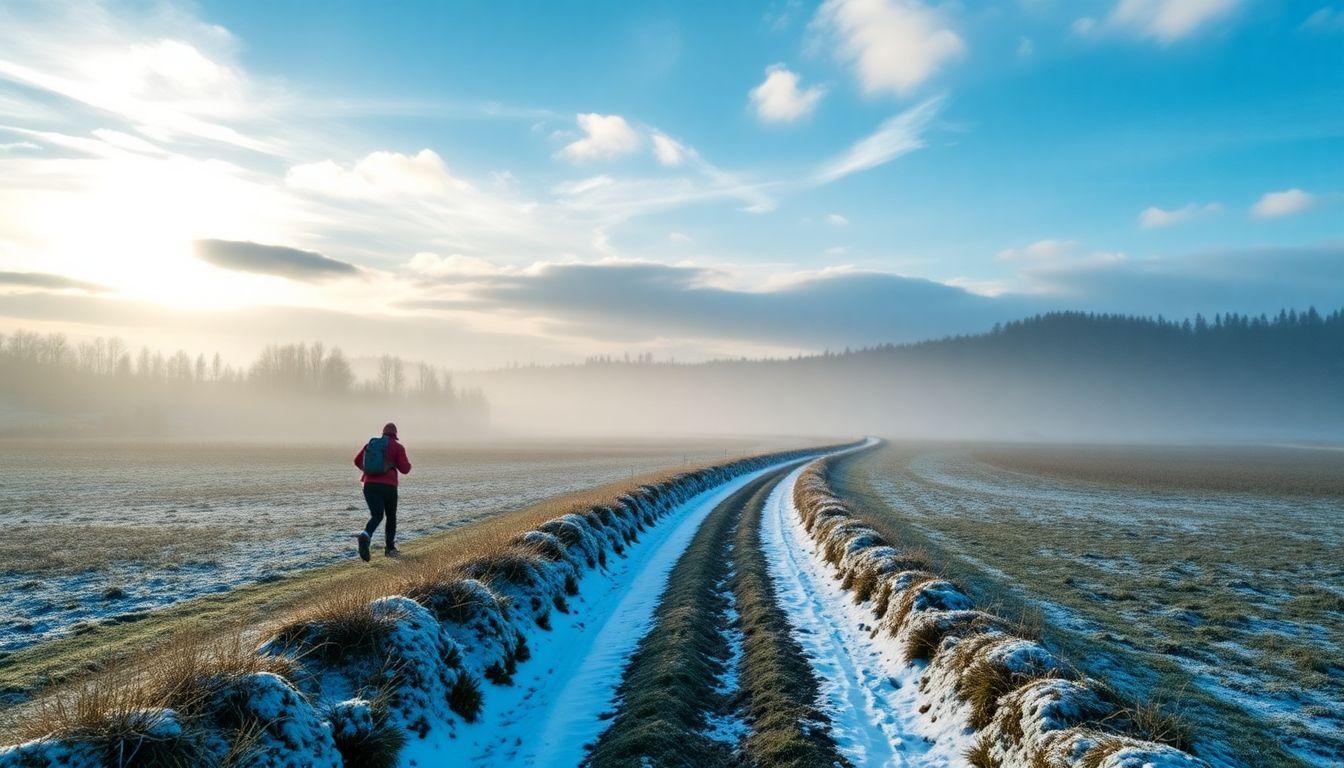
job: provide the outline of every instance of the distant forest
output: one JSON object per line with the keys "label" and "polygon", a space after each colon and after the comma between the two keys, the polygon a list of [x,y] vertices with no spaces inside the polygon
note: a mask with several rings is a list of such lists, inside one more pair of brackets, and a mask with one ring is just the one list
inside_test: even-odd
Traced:
{"label": "distant forest", "polygon": [[102,435],[107,434],[209,436],[290,435],[321,436],[354,430],[371,431],[399,413],[442,427],[480,427],[487,414],[486,402],[480,391],[458,389],[446,371],[424,363],[410,363],[389,354],[378,358],[373,375],[361,381],[341,349],[317,343],[269,344],[246,369],[225,364],[218,353],[193,355],[181,349],[170,356],[144,348],[132,350],[119,338],[101,338],[73,344],[62,334],[39,334],[20,330],[0,337],[0,434]]}
{"label": "distant forest", "polygon": [[517,368],[459,376],[486,390],[499,417],[566,431],[611,422],[633,431],[656,429],[697,432],[875,433],[898,437],[1107,441],[1148,440],[1344,440],[1344,311],[1324,315],[1310,309],[1253,317],[1236,313],[1180,320],[1060,311],[999,325],[987,333],[902,345],[892,345],[776,360],[734,360],[696,364],[656,363],[648,354],[629,359],[595,358],[579,365]]}

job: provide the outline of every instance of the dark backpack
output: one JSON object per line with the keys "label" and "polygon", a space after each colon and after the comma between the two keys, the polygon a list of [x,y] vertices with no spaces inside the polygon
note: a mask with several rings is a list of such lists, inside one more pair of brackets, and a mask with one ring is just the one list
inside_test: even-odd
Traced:
{"label": "dark backpack", "polygon": [[390,468],[388,453],[390,440],[387,436],[371,438],[366,445],[362,464],[364,473],[371,475],[385,474]]}

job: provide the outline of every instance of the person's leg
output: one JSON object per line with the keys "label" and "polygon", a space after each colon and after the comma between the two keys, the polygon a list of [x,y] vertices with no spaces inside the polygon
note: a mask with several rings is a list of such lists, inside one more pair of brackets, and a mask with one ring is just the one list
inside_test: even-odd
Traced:
{"label": "person's leg", "polygon": [[363,487],[363,493],[370,512],[370,518],[365,527],[364,531],[365,535],[371,537],[383,520],[385,512],[385,498],[381,491],[381,489],[389,486],[373,483],[366,483]]}
{"label": "person's leg", "polygon": [[394,486],[386,486],[386,492],[384,506],[386,516],[385,539],[385,549],[390,551],[395,549],[396,522],[396,512],[398,497],[398,489]]}

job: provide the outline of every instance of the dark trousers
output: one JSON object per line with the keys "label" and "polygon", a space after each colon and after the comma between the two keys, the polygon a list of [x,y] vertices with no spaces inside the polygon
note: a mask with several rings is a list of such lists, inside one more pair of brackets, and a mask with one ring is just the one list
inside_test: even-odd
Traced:
{"label": "dark trousers", "polygon": [[385,539],[386,547],[390,549],[394,546],[396,528],[397,486],[379,483],[364,483],[363,488],[363,494],[370,511],[370,518],[365,527],[365,533],[371,537],[386,516]]}

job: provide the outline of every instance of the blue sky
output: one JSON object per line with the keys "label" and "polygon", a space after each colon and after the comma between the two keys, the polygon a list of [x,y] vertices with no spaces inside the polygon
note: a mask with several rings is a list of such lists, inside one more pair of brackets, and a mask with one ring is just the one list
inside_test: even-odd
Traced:
{"label": "blue sky", "polygon": [[248,354],[265,334],[341,341],[357,355],[387,348],[457,366],[560,360],[626,350],[692,359],[734,354],[781,354],[971,331],[1026,313],[1062,307],[1170,315],[1344,304],[1344,3],[1232,0],[1010,0],[970,3],[863,0],[763,3],[251,3],[0,3],[0,324]]}

